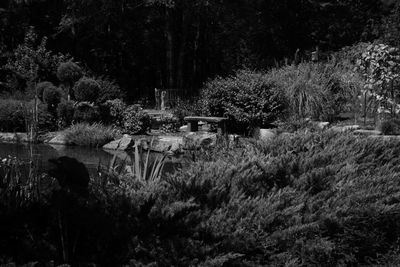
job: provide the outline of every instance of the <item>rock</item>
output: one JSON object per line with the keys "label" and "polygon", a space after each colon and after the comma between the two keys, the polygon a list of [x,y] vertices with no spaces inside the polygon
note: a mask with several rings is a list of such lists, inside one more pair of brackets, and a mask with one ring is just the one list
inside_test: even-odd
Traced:
{"label": "rock", "polygon": [[53,138],[49,141],[48,142],[49,144],[58,145],[69,145],[69,144],[66,139],[64,134],[62,133],[57,134],[54,138]]}
{"label": "rock", "polygon": [[14,143],[25,142],[29,142],[29,139],[27,134],[25,133],[0,133],[0,142],[9,142]]}
{"label": "rock", "polygon": [[277,133],[276,135],[276,130],[272,129],[260,129],[259,136],[259,140],[265,141],[269,141],[275,137],[276,137]]}
{"label": "rock", "polygon": [[378,136],[382,134],[382,132],[377,130],[365,130],[359,129],[361,130],[355,130],[353,133],[357,135],[362,135],[369,136],[373,135]]}
{"label": "rock", "polygon": [[189,150],[201,148],[209,148],[213,146],[215,146],[217,139],[217,134],[215,133],[203,132],[191,132],[185,135],[183,139],[183,148],[187,150]]}
{"label": "rock", "polygon": [[318,128],[322,130],[326,129],[329,125],[331,123],[327,122],[318,122],[317,125]]}
{"label": "rock", "polygon": [[135,142],[133,138],[129,135],[125,134],[122,138],[111,142],[103,146],[103,149],[108,150],[118,150],[125,151],[129,149],[133,146]]}
{"label": "rock", "polygon": [[180,133],[181,132],[187,132],[188,128],[188,126],[186,125],[182,126],[179,128]]}
{"label": "rock", "polygon": [[158,138],[154,139],[150,148],[152,151],[159,152],[168,152],[178,153],[181,151],[183,144],[183,137],[175,136],[159,136]]}

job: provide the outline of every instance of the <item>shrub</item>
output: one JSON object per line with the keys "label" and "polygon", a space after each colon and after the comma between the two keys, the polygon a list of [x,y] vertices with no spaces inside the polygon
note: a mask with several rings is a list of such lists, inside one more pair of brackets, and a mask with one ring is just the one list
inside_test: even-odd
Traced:
{"label": "shrub", "polygon": [[75,110],[74,103],[71,101],[62,101],[57,107],[57,114],[59,125],[62,128],[69,126],[72,122],[74,118],[74,114]]}
{"label": "shrub", "polygon": [[99,89],[98,100],[99,103],[103,103],[110,100],[116,99],[120,99],[124,98],[124,95],[119,86],[113,81],[103,78],[97,78],[96,80],[99,85]]}
{"label": "shrub", "polygon": [[41,105],[38,105],[38,129],[41,131],[52,131],[57,130],[56,118],[52,112],[49,112],[49,108],[48,105],[43,104],[39,104]]}
{"label": "shrub", "polygon": [[202,91],[202,97],[205,103],[205,107],[210,114],[214,116],[225,116],[229,118],[232,125],[237,125],[239,129],[247,129],[249,133],[253,128],[267,126],[272,123],[280,116],[284,109],[284,101],[280,90],[278,90],[276,84],[270,80],[268,76],[263,73],[256,73],[245,70],[237,72],[235,75],[225,78],[219,77],[207,83]]}
{"label": "shrub", "polygon": [[98,82],[95,80],[90,78],[84,77],[78,81],[75,85],[73,91],[74,89],[75,100],[79,101],[97,102],[98,97],[100,88]]}
{"label": "shrub", "polygon": [[22,132],[26,130],[25,111],[25,102],[9,99],[0,99],[0,131],[5,132]]}
{"label": "shrub", "polygon": [[116,138],[117,134],[116,129],[98,124],[79,123],[73,125],[65,130],[64,131],[65,139],[67,143],[75,145],[93,147],[100,147]]}
{"label": "shrub", "polygon": [[94,105],[90,103],[86,102],[82,102],[78,104],[77,104],[75,108],[73,119],[76,122],[84,122],[91,123],[98,122],[100,119],[100,114],[98,108]]}
{"label": "shrub", "polygon": [[124,130],[131,134],[144,134],[149,129],[151,125],[151,121],[150,118],[148,114],[142,111],[142,110],[139,106],[135,105],[132,105],[127,108],[123,114],[123,126]]}
{"label": "shrub", "polygon": [[69,61],[60,64],[57,69],[57,76],[60,81],[65,84],[66,84],[71,87],[74,83],[78,81],[83,75],[82,69],[75,63],[71,61]]}
{"label": "shrub", "polygon": [[126,104],[120,99],[115,99],[113,100],[108,100],[100,106],[101,112],[101,116],[102,120],[104,123],[113,124],[119,127],[123,125],[123,121],[124,113],[126,108]]}
{"label": "shrub", "polygon": [[396,119],[388,119],[390,120],[386,120],[380,123],[379,128],[380,131],[385,135],[396,135],[400,134],[400,120]]}
{"label": "shrub", "polygon": [[[36,92],[37,90],[38,97],[41,101],[45,101],[43,99],[43,94],[46,88],[52,88],[55,86],[50,82],[47,81],[39,83],[36,85]],[[34,94],[33,95],[34,97]]]}
{"label": "shrub", "polygon": [[174,117],[176,117],[181,125],[182,125],[186,122],[184,122],[184,117],[189,116],[200,116],[207,112],[204,110],[203,101],[199,100],[190,101],[184,100],[178,100],[172,112],[173,112]]}
{"label": "shrub", "polygon": [[48,105],[49,111],[55,113],[58,105],[61,102],[62,98],[62,90],[54,86],[49,86],[51,87],[46,87],[43,92],[43,101]]}

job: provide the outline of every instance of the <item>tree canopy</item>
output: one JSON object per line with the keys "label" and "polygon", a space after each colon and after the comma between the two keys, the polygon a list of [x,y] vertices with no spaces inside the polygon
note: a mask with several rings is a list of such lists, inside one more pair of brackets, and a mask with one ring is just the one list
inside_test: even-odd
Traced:
{"label": "tree canopy", "polygon": [[9,0],[0,2],[0,64],[7,62],[10,54],[22,43],[26,32],[33,27],[40,38],[46,37],[48,48],[55,53],[67,54],[82,63],[81,65],[99,75],[105,75],[118,82],[130,98],[151,94],[153,87],[183,89],[188,95],[193,94],[209,79],[218,75],[230,74],[239,68],[266,69],[285,58],[293,58],[298,49],[300,56],[307,57],[317,46],[324,51],[332,51],[362,41],[370,41],[380,37],[388,39],[397,46],[399,42],[395,39],[400,6],[392,1],[360,0],[228,0],[196,0],[192,1],[178,0]]}

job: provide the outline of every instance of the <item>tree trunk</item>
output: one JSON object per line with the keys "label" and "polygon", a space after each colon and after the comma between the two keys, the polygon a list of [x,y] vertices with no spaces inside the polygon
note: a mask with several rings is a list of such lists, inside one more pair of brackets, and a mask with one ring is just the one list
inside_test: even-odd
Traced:
{"label": "tree trunk", "polygon": [[179,48],[178,62],[177,67],[178,68],[177,75],[177,85],[180,90],[184,89],[183,88],[184,80],[183,76],[184,74],[184,60],[185,56],[186,40],[187,31],[185,10],[183,10],[182,13],[182,19],[181,21],[182,25],[181,40]]}
{"label": "tree trunk", "polygon": [[196,27],[196,32],[194,41],[193,46],[193,61],[192,88],[195,88],[197,85],[197,81],[198,73],[197,75],[198,69],[198,59],[197,61],[198,55],[199,46],[200,34],[200,14],[197,18]]}
{"label": "tree trunk", "polygon": [[166,42],[166,59],[167,81],[167,86],[171,88],[175,87],[174,86],[174,67],[173,38],[173,29],[171,21],[171,13],[170,8],[166,7],[165,10],[165,18],[166,22],[165,26]]}

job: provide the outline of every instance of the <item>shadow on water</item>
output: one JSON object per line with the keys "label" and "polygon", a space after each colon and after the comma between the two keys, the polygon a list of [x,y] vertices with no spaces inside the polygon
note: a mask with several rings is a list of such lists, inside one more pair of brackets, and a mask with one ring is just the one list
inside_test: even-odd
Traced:
{"label": "shadow on water", "polygon": [[[124,163],[131,164],[132,160],[132,155],[133,154],[121,151],[111,151],[107,152],[101,149],[80,147],[66,146],[42,144],[18,144],[0,143],[0,159],[9,156],[15,157],[23,161],[28,161],[32,159],[40,171],[46,172],[51,166],[49,159],[64,156],[73,157],[85,164],[91,175],[96,174],[99,164],[104,167],[108,167],[115,154],[118,163],[122,164]],[[180,158],[172,157],[166,161],[163,173],[169,173],[174,172],[177,168],[181,166],[181,162]],[[150,153],[150,162],[154,161],[155,157],[162,156],[158,153]]]}

